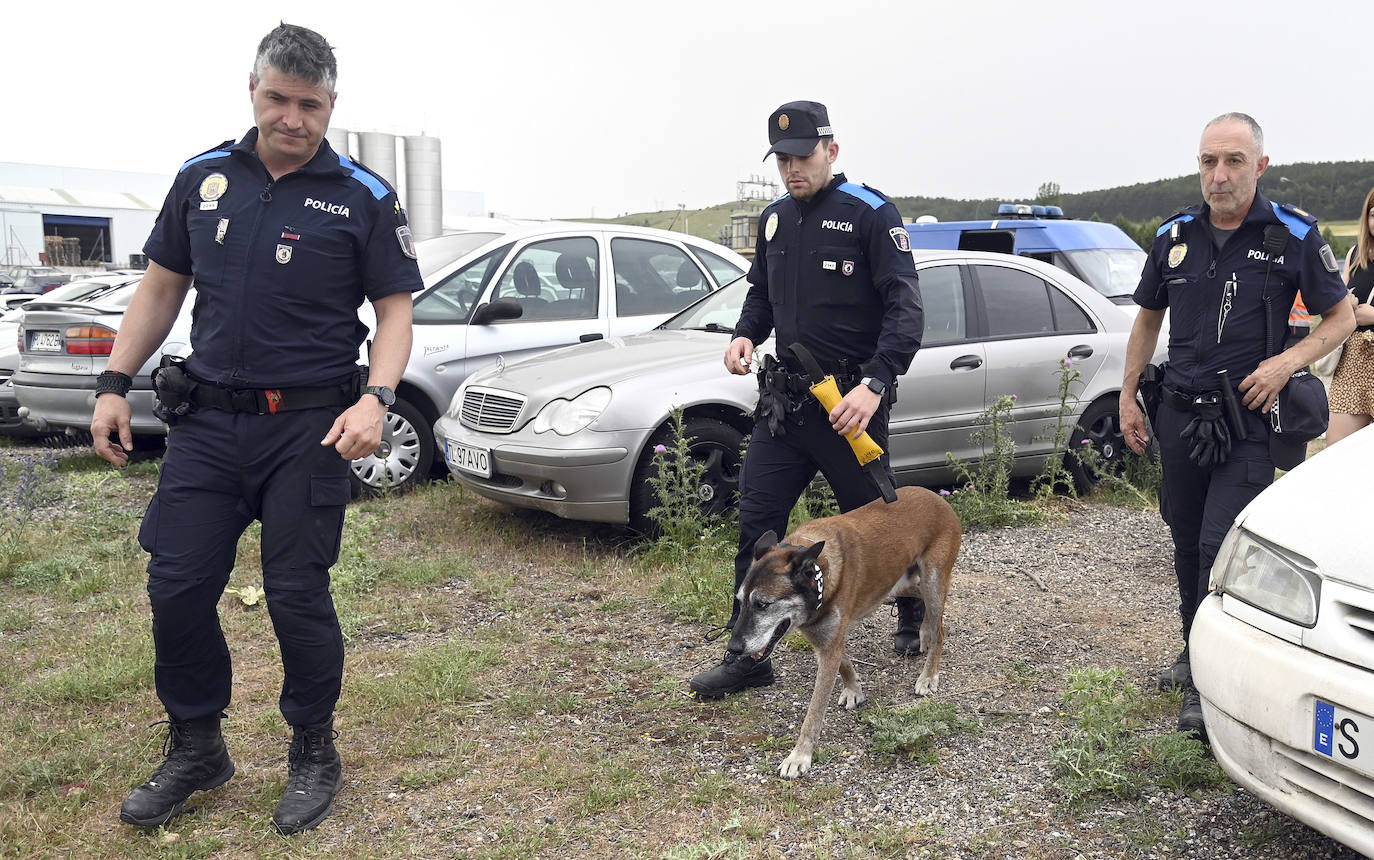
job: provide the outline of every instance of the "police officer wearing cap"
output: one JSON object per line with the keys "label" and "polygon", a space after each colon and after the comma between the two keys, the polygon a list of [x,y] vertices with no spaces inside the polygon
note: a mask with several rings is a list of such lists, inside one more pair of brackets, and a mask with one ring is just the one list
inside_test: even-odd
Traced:
{"label": "police officer wearing cap", "polygon": [[[1133,452],[1144,454],[1150,434],[1136,399],[1138,378],[1153,353],[1166,311],[1171,311],[1167,360],[1162,379],[1162,394],[1152,421],[1163,472],[1161,507],[1172,533],[1185,646],[1176,663],[1160,675],[1160,687],[1181,686],[1185,694],[1178,729],[1207,739],[1200,701],[1192,682],[1186,642],[1196,610],[1207,593],[1208,577],[1224,536],[1239,511],[1273,480],[1275,466],[1289,470],[1305,456],[1305,444],[1295,446],[1272,433],[1267,413],[1292,374],[1341,344],[1354,327],[1354,317],[1331,250],[1321,237],[1314,218],[1294,208],[1267,200],[1257,189],[1258,178],[1268,166],[1261,127],[1247,114],[1229,112],[1214,119],[1203,129],[1198,159],[1204,204],[1187,209],[1164,222],[1152,246],[1134,300],[1140,307],[1129,341],[1119,409],[1123,434]],[[1323,320],[1305,339],[1284,350],[1288,314],[1297,294]],[[1226,418],[1228,398],[1234,414]]]}
{"label": "police officer wearing cap", "polygon": [[[335,100],[336,64],[331,46],[314,31],[282,23],[261,41],[248,84],[256,124],[241,140],[228,142],[183,164],[145,246],[150,265],[128,309],[98,390],[91,429],[97,454],[122,467],[132,442],[126,395],[133,375],[163,342],[194,280],[192,354],[184,363],[164,361],[154,382],[164,415],[173,418],[158,487],[140,527],[139,542],[150,554],[148,590],[153,616],[156,691],[167,712],[170,732],[164,763],[122,803],[121,820],[138,826],[157,827],[179,813],[190,794],[226,783],[235,772],[219,726],[231,694],[231,660],[215,609],[234,565],[237,540],[252,520],[260,520],[263,584],[284,667],[279,709],[292,730],[286,787],[273,818],[283,834],[312,828],[328,815],[342,780],[332,715],[342,686],[343,640],[330,592],[330,568],[338,557],[345,507],[350,498],[349,461],[378,447],[383,420],[410,352],[411,292],[422,288],[411,239],[396,193],[384,180],[332,150],[324,137]],[[366,381],[355,365],[367,330],[356,313],[364,299],[373,303],[377,322]]]}
{"label": "police officer wearing cap", "polygon": [[[728,371],[740,375],[751,372],[755,347],[774,333],[782,367],[761,375],[760,405],[742,469],[739,512],[740,542],[735,561],[736,594],[752,561],[754,544],[766,531],[784,534],[791,510],[818,470],[828,479],[841,509],[847,512],[880,497],[879,485],[860,465],[845,437],[864,431],[886,450],[889,412],[897,378],[907,370],[921,342],[924,316],[908,237],[897,208],[880,193],[832,172],[839,151],[824,104],[801,100],[782,105],[767,119],[771,149],[787,193],[762,211],[753,263],[747,277],[751,285],[724,359]],[[721,664],[690,679],[691,689],[702,698],[718,697],[774,682],[771,661],[727,652]],[[808,371],[788,348],[797,343],[823,373],[834,375],[845,397],[828,414],[808,392]],[[899,631],[893,645],[900,653],[919,651],[920,601],[899,599]],[[884,453],[878,475],[890,485],[893,476]],[[741,608],[736,599],[727,628],[732,628]]]}

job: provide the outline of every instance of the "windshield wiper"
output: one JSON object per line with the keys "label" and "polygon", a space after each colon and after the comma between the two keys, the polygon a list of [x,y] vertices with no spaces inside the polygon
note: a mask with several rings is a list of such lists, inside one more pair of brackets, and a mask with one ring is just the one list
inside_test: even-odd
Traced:
{"label": "windshield wiper", "polygon": [[691,327],[686,327],[682,330],[688,330],[705,331],[715,333],[733,334],[733,327],[728,327],[712,322],[703,326]]}

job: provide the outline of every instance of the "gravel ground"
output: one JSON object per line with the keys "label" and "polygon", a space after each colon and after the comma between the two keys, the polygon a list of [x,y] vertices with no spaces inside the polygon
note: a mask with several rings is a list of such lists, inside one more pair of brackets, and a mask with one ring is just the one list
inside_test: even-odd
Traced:
{"label": "gravel ground", "polygon": [[[1139,689],[1153,690],[1153,676],[1180,648],[1168,533],[1156,514],[1090,504],[1067,504],[1065,518],[1050,525],[969,533],[964,541],[946,613],[947,635],[938,696],[979,722],[981,730],[942,738],[938,766],[880,758],[871,749],[872,731],[857,713],[830,706],[816,764],[805,782],[826,787],[825,814],[845,827],[906,828],[919,833],[908,856],[956,858],[1353,858],[1361,856],[1266,806],[1243,790],[1210,790],[1197,797],[1155,787],[1134,801],[1098,801],[1083,809],[1069,809],[1054,786],[1050,752],[1071,726],[1060,710],[1065,678],[1075,667],[1123,668]],[[816,666],[812,653],[780,648],[775,658],[779,683],[718,704],[688,699],[684,679],[718,660],[722,642],[703,642],[701,626],[664,621],[650,594],[629,597],[645,624],[631,636],[667,677],[682,678],[683,707],[670,714],[628,707],[624,696],[649,695],[643,674],[589,662],[585,690],[617,683],[625,692],[592,695],[575,714],[540,716],[551,735],[568,730],[578,743],[614,748],[652,735],[666,769],[714,773],[742,790],[769,793],[777,804],[776,768],[789,747],[766,745],[765,739],[794,737],[805,713]],[[486,789],[479,772],[422,790],[406,791],[355,769],[317,849],[337,841],[339,856],[355,856],[358,845],[402,823],[413,835],[428,829],[450,857],[499,842],[503,826],[553,815],[523,788]],[[441,628],[414,634],[364,634],[350,648],[351,657],[442,641],[458,630],[518,623],[591,644],[624,647],[627,630],[596,608],[599,593],[528,591],[528,606],[513,613],[496,611],[456,580],[443,587],[453,612]],[[890,652],[892,617],[882,610],[858,626],[849,646],[870,706],[911,706],[918,665]],[[618,822],[578,853],[599,857],[687,844],[723,830],[711,812],[679,803],[650,824]],[[790,832],[784,828],[763,854],[784,857],[836,856],[836,846],[811,832]],[[517,583],[536,579],[534,563],[493,547],[474,560],[481,568],[513,574]],[[535,525],[569,543],[603,540],[605,530],[549,519]],[[14,446],[0,449],[0,467],[48,449]],[[1147,731],[1172,732],[1175,714],[1167,711]],[[673,719],[719,727],[707,733],[685,730]],[[140,507],[148,497],[138,494],[125,503]],[[499,738],[502,726],[483,727]],[[581,685],[573,669],[568,686]]]}

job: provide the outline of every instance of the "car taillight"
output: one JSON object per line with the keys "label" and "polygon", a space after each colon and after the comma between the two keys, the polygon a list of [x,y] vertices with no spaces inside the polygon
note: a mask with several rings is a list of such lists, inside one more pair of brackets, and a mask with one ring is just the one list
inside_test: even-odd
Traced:
{"label": "car taillight", "polygon": [[91,355],[107,355],[111,353],[117,332],[105,326],[97,325],[93,326],[74,326],[67,328],[65,333],[66,345],[66,352],[70,354]]}

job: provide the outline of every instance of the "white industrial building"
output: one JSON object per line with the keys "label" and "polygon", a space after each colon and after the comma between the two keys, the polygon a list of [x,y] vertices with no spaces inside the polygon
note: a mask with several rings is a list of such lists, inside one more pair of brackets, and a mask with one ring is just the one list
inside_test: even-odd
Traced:
{"label": "white industrial building", "polygon": [[[80,261],[65,261],[70,265],[140,266],[141,252],[172,181],[172,176],[84,168],[0,162],[0,265],[37,265],[49,261],[46,249],[52,236],[79,240]],[[332,147],[367,165],[397,187],[417,240],[441,234],[446,219],[456,221],[486,214],[483,193],[441,190],[439,139],[425,136],[403,137],[370,132],[351,134],[345,129],[330,129],[328,136]]]}

